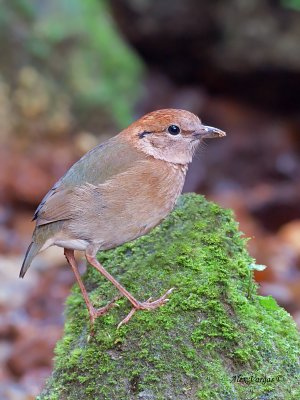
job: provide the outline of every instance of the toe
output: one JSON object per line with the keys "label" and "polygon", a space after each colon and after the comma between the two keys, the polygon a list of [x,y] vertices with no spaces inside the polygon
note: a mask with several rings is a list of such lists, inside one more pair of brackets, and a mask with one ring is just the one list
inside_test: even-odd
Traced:
{"label": "toe", "polygon": [[118,329],[124,324],[128,323],[128,322],[137,310],[136,308],[133,308],[127,316],[118,324],[117,329]]}

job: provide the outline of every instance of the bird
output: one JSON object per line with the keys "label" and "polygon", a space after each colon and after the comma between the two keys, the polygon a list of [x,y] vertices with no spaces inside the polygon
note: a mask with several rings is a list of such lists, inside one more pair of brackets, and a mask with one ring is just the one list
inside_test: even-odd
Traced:
{"label": "bird", "polygon": [[146,234],[156,226],[172,211],[183,187],[188,167],[199,144],[206,138],[226,137],[225,131],[207,125],[203,125],[199,117],[189,111],[178,109],[162,109],[146,114],[115,136],[92,149],[81,158],[59,179],[45,196],[35,211],[33,219],[36,225],[20,271],[20,277],[24,277],[34,258],[38,253],[52,246],[62,247],[66,258],[74,273],[88,310],[91,326],[94,326],[95,319],[107,313],[119,297],[115,298],[105,306],[97,309],[92,304],[79,272],[74,253],[75,249],[84,252],[87,262],[97,270],[117,288],[121,296],[125,296],[133,306],[130,313],[119,323],[118,327],[128,322],[137,310],[152,310],[165,304],[174,288],[169,290],[156,300],[139,301],[108,272],[96,258],[97,252],[117,247]]}

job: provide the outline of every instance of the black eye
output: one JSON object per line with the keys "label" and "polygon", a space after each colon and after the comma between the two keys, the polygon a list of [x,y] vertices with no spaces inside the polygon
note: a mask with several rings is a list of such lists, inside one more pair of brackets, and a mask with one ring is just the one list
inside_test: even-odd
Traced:
{"label": "black eye", "polygon": [[170,125],[168,128],[168,132],[173,135],[176,135],[180,133],[180,128],[176,125]]}

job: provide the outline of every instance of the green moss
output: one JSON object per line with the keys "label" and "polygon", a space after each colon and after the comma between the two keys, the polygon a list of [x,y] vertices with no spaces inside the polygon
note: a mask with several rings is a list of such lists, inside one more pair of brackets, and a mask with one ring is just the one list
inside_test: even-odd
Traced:
{"label": "green moss", "polygon": [[[89,340],[89,321],[84,302],[76,286],[67,302],[67,318],[64,337],[56,347],[55,370],[46,390],[39,396],[39,400],[72,399],[188,399],[282,399],[286,400],[300,398],[299,383],[299,335],[291,318],[272,298],[258,296],[249,265],[254,263],[245,249],[246,240],[242,238],[231,212],[206,201],[202,196],[186,195],[181,197],[175,210],[163,223],[148,235],[110,251],[99,253],[99,259],[116,278],[140,300],[158,296],[171,287],[176,287],[165,306],[151,312],[143,311],[137,312],[129,323],[117,330],[117,325],[132,308],[125,298],[118,300],[118,306],[96,321],[94,337]],[[91,267],[85,276],[85,282],[96,305],[100,307],[116,295],[116,290],[94,271]],[[249,280],[252,287],[249,294]]]}

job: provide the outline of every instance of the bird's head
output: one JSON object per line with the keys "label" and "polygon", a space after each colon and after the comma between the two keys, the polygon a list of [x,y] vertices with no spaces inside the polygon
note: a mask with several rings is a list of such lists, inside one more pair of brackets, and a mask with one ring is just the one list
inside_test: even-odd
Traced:
{"label": "bird's head", "polygon": [[177,109],[162,109],[145,115],[133,123],[125,130],[121,134],[137,148],[147,154],[159,159],[173,163],[184,164],[191,162],[195,150],[203,138],[213,138],[226,136],[225,132],[213,127],[203,125],[199,118],[191,112]]}

